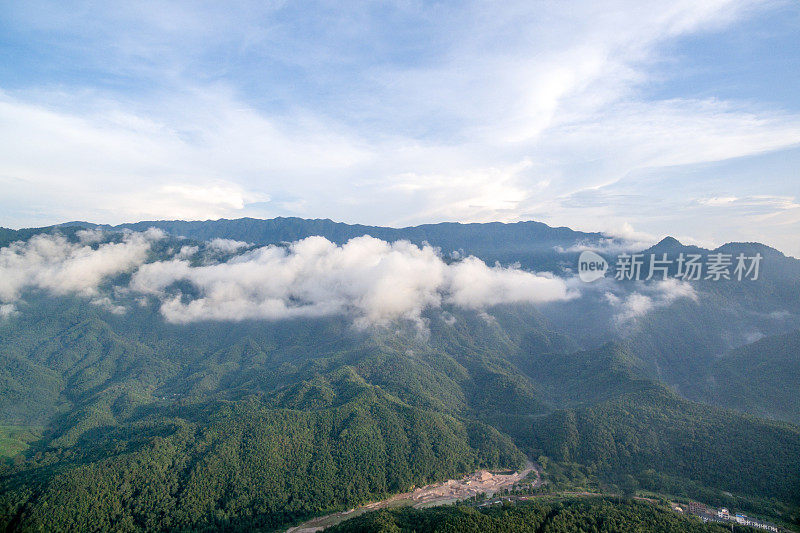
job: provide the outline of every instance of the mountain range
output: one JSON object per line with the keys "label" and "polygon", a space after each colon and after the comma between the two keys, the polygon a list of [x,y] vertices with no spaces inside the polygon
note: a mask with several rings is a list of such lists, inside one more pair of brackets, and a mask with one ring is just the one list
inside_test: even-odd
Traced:
{"label": "mountain range", "polygon": [[[800,519],[800,261],[759,243],[730,243],[711,251],[667,238],[653,246],[537,223],[435,224],[399,229],[280,217],[272,220],[150,221],[111,226],[80,222],[21,230],[0,229],[0,452],[5,456],[0,476],[0,524],[7,530],[74,530],[273,529],[482,468],[515,468],[529,459],[566,475],[565,486],[619,491],[630,488],[746,510],[790,526]],[[594,283],[581,283],[576,275],[580,252],[592,249],[614,264],[621,253],[662,256],[730,254],[762,257],[758,279],[680,280],[673,264],[666,279],[618,281],[611,274]],[[275,283],[266,297],[259,287]]]}

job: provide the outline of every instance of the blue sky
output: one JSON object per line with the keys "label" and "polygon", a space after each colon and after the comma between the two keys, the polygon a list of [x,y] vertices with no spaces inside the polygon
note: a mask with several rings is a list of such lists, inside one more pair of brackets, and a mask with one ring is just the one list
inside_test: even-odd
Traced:
{"label": "blue sky", "polygon": [[708,0],[697,1],[451,2],[38,2],[1,2],[0,8],[0,226],[33,226],[78,219],[112,223],[142,219],[298,216],[397,226],[440,221],[536,220],[649,241],[667,234],[708,246],[735,240],[758,240],[800,257],[800,5],[795,1]]}

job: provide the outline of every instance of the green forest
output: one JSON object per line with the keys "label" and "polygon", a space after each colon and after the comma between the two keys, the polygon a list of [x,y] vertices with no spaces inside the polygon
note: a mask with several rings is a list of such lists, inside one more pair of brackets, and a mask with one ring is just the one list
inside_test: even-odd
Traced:
{"label": "green forest", "polygon": [[[544,491],[587,490],[616,494],[655,493],[753,513],[786,525],[800,525],[800,431],[793,416],[798,360],[796,333],[780,333],[734,350],[709,348],[732,327],[729,309],[745,309],[762,295],[736,294],[728,286],[709,294],[702,307],[691,302],[655,311],[625,337],[608,337],[595,332],[601,322],[572,324],[575,316],[590,316],[597,302],[565,302],[559,310],[524,305],[495,306],[487,313],[445,305],[422,315],[424,327],[400,321],[388,327],[356,328],[347,316],[175,324],[166,322],[156,306],[119,297],[128,307],[119,315],[78,296],[55,296],[39,291],[27,292],[16,313],[0,321],[0,528],[6,531],[56,531],[279,530],[316,516],[347,509],[436,481],[456,478],[480,469],[518,468],[529,458],[543,468]],[[503,507],[381,511],[338,526],[340,530],[403,530],[592,531],[618,523],[618,530],[714,530],[713,526],[695,525],[656,507],[600,501]],[[221,236],[270,240],[314,230],[290,219],[280,233],[259,235],[248,223],[226,224]],[[153,246],[151,258],[163,257],[180,245],[204,243],[169,237]],[[428,228],[417,238],[467,239],[445,228]],[[708,316],[705,332],[688,324],[686,310]],[[772,377],[784,385],[768,395],[759,393]],[[206,239],[212,230],[202,225],[182,228]],[[780,292],[778,280],[765,285],[764,292]],[[31,236],[4,231],[6,240]],[[513,231],[501,241],[511,250]],[[75,240],[74,229],[58,230]],[[534,253],[552,254],[552,246]],[[547,238],[558,242],[558,230]]]}
{"label": "green forest", "polygon": [[[656,533],[682,532],[695,533],[722,533],[732,531],[728,525],[702,523],[699,519],[676,515],[668,509],[650,504],[630,501],[617,503],[606,500],[593,499],[589,501],[567,500],[549,503],[531,502],[497,505],[480,508],[457,506],[428,509],[405,508],[372,512],[349,520],[325,530],[334,533],[377,532],[384,533],[494,532],[499,533],[569,533],[578,532],[619,533],[649,532]],[[752,531],[751,529],[734,526],[733,531]]]}

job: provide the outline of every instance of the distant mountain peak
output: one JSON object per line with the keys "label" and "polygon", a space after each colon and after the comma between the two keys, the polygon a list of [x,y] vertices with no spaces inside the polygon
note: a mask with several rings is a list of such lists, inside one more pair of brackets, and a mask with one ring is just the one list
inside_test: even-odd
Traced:
{"label": "distant mountain peak", "polygon": [[657,243],[654,247],[681,247],[684,245],[680,241],[675,238],[671,236],[667,236]]}
{"label": "distant mountain peak", "polygon": [[729,242],[715,249],[714,252],[727,253],[747,253],[752,254],[759,253],[765,257],[776,257],[783,258],[787,257],[783,253],[776,249],[764,244],[756,242]]}
{"label": "distant mountain peak", "polygon": [[691,246],[687,246],[683,244],[675,238],[670,236],[667,236],[657,243],[643,252],[644,253],[671,253],[688,249],[695,250],[699,250],[695,247]]}

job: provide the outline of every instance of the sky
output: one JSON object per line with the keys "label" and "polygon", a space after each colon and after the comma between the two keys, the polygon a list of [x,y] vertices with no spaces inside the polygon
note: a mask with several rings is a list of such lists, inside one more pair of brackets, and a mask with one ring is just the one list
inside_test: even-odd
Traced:
{"label": "sky", "polygon": [[731,241],[760,241],[800,258],[800,4],[794,0],[615,1],[305,2],[43,2],[0,2],[0,226],[19,228],[76,220],[117,223],[141,220],[293,216],[395,226],[445,221],[476,222],[534,220],[647,241],[670,235],[688,243],[712,246]]}

